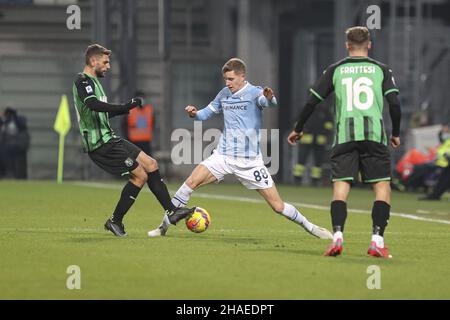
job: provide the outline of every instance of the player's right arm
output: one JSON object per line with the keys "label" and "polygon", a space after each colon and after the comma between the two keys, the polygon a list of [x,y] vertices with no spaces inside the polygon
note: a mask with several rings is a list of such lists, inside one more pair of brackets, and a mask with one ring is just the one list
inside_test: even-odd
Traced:
{"label": "player's right arm", "polygon": [[224,89],[217,94],[217,95],[213,101],[207,106],[199,111],[195,106],[186,106],[185,110],[191,118],[195,118],[195,120],[203,121],[208,119],[221,112],[222,110],[221,103],[220,99],[221,100],[223,93]]}
{"label": "player's right arm", "polygon": [[314,111],[316,105],[325,100],[328,95],[334,90],[332,76],[333,78],[334,67],[330,65],[324,72],[311,89],[310,87],[310,93],[307,102],[303,108],[295,124],[294,130],[290,133],[287,140],[291,145],[295,145],[296,141],[300,140],[303,134],[303,129],[305,124]]}
{"label": "player's right arm", "polygon": [[186,112],[188,113],[189,117],[193,118],[196,117],[198,111],[196,107],[194,106],[187,106],[185,109]]}
{"label": "player's right arm", "polygon": [[93,81],[88,77],[84,75],[79,75],[76,80],[75,84],[79,98],[89,109],[98,112],[108,112],[114,115],[127,113],[130,110],[137,106],[142,105],[142,98],[134,98],[124,104],[114,104],[108,103],[98,100],[95,94],[95,85]]}

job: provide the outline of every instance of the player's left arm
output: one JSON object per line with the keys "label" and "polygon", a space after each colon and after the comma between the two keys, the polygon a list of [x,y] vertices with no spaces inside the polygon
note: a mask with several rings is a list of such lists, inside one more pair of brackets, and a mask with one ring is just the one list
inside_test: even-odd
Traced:
{"label": "player's left arm", "polygon": [[386,96],[389,106],[389,110],[392,126],[392,131],[390,141],[391,139],[391,145],[395,148],[399,146],[400,146],[400,130],[401,112],[400,103],[396,92],[392,92]]}
{"label": "player's left arm", "polygon": [[108,117],[111,118],[118,116],[124,115],[128,115],[129,114],[129,110],[123,110],[125,111],[120,111],[108,112]]}
{"label": "player's left arm", "polygon": [[309,118],[315,110],[315,106],[322,101],[318,97],[311,93],[306,104],[302,110],[296,122],[293,130],[288,137],[288,141],[291,145],[295,145],[296,142],[302,138],[304,126]]}
{"label": "player's left arm", "polygon": [[383,69],[383,74],[384,76],[382,86],[383,95],[385,96],[387,101],[389,105],[389,111],[392,124],[391,145],[395,148],[400,146],[400,132],[401,110],[400,103],[398,98],[399,90],[396,85],[392,72],[392,71],[389,67],[384,65],[382,69]]}
{"label": "player's left arm", "polygon": [[258,106],[263,107],[275,107],[278,105],[276,97],[275,97],[273,89],[269,87],[265,87],[263,90],[263,94],[258,97],[257,102]]}

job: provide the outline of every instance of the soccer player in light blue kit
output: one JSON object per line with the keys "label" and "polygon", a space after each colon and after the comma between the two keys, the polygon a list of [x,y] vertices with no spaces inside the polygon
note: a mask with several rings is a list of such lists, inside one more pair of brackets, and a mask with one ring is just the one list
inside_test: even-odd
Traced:
{"label": "soccer player in light blue kit", "polygon": [[[259,146],[260,142],[259,132],[262,124],[262,112],[265,107],[277,107],[277,101],[271,88],[264,88],[254,86],[246,81],[246,66],[242,60],[233,57],[223,66],[222,71],[226,85],[208,106],[200,110],[193,106],[188,106],[184,109],[191,117],[201,121],[207,120],[215,115],[222,113],[224,117],[224,129],[217,146],[212,155],[198,165],[172,198],[172,203],[177,207],[185,207],[188,202],[193,191],[206,184],[222,181],[225,175],[232,174],[247,188],[257,190],[268,203],[275,212],[280,214],[303,227],[307,232],[319,238],[326,239],[332,239],[332,234],[327,230],[311,223],[292,205],[284,202],[280,197],[268,170],[264,164]],[[156,229],[148,232],[149,237],[164,236],[171,225],[167,215],[165,215],[162,224]]]}

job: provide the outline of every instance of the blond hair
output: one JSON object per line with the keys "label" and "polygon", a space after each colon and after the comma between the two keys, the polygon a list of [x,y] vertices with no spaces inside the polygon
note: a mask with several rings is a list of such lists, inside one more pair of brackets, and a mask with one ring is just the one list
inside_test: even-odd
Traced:
{"label": "blond hair", "polygon": [[222,68],[222,73],[225,74],[226,72],[233,71],[237,74],[245,74],[246,72],[246,66],[243,60],[236,58],[232,58],[226,62]]}

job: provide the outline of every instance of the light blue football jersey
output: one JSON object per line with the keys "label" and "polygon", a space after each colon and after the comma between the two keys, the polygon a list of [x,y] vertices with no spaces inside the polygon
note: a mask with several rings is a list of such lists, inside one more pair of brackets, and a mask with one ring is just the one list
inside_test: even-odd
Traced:
{"label": "light blue football jersey", "polygon": [[262,124],[262,112],[264,107],[269,107],[276,106],[277,102],[275,97],[269,102],[263,94],[263,89],[258,86],[254,86],[247,82],[243,88],[234,94],[226,87],[221,90],[213,101],[205,108],[197,112],[195,120],[205,120],[217,114],[223,113],[224,119],[224,128],[217,147],[218,153],[226,155],[236,157],[252,158],[257,156],[261,153],[260,148],[260,131]]}

